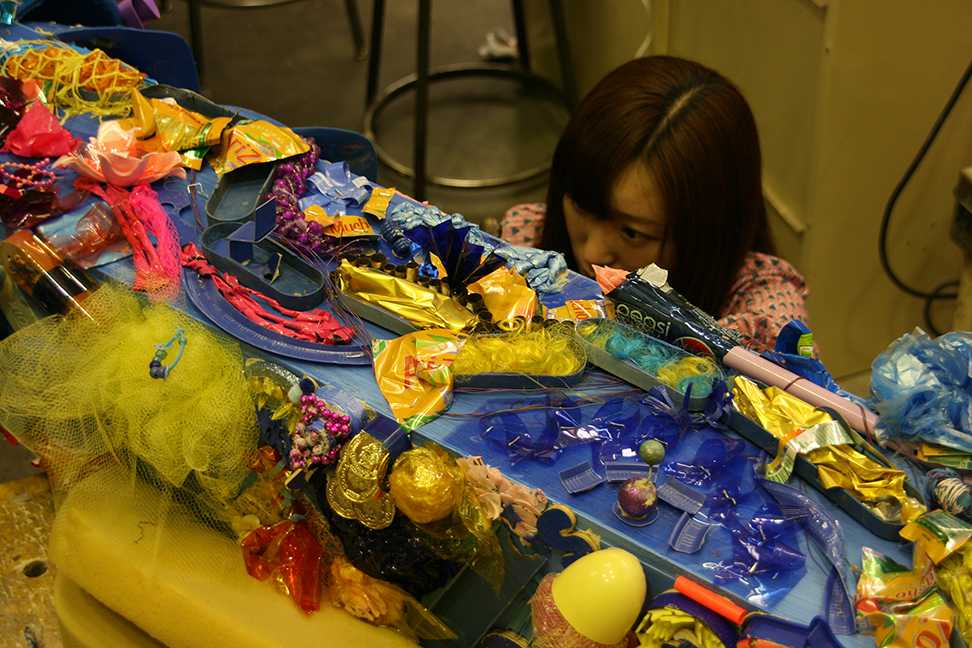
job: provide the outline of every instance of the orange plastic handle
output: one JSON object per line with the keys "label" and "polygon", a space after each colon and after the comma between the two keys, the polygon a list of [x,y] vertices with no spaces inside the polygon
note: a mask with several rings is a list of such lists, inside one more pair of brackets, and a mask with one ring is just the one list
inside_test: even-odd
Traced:
{"label": "orange plastic handle", "polygon": [[741,625],[748,612],[743,608],[725,597],[683,576],[676,577],[674,586],[677,591],[699,604],[707,608],[732,622],[737,626]]}

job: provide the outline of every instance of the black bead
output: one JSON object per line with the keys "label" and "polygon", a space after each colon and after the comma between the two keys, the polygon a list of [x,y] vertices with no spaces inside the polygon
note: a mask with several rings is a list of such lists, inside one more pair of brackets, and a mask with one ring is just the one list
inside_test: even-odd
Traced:
{"label": "black bead", "polygon": [[300,380],[299,386],[302,392],[307,395],[313,394],[316,391],[314,382],[308,378],[304,378]]}

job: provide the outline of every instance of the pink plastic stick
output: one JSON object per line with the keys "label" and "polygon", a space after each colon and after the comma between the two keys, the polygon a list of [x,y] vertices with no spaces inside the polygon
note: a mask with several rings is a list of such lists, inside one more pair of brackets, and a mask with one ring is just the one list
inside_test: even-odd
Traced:
{"label": "pink plastic stick", "polygon": [[723,361],[726,365],[755,380],[783,389],[792,395],[816,407],[824,407],[832,409],[841,415],[852,428],[865,435],[872,438],[879,419],[877,415],[862,406],[829,391],[785,369],[742,347],[735,347],[726,354]]}

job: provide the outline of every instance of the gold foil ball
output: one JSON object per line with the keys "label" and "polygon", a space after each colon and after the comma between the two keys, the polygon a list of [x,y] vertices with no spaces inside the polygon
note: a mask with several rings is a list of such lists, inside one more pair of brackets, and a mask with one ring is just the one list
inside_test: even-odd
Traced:
{"label": "gold foil ball", "polygon": [[459,471],[444,451],[423,447],[409,450],[401,454],[395,463],[390,478],[390,493],[399,510],[415,523],[424,524],[440,520],[450,515],[457,505],[461,494],[462,485]]}

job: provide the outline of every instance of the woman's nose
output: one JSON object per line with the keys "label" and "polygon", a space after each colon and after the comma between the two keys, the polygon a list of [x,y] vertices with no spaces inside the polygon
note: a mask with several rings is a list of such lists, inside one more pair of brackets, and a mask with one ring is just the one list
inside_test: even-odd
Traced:
{"label": "woman's nose", "polygon": [[590,265],[594,265],[611,266],[616,260],[616,256],[613,250],[612,237],[602,226],[592,226],[588,232],[583,246],[582,253],[583,261]]}

